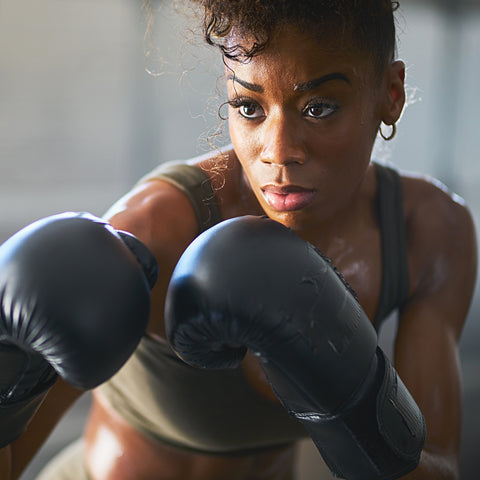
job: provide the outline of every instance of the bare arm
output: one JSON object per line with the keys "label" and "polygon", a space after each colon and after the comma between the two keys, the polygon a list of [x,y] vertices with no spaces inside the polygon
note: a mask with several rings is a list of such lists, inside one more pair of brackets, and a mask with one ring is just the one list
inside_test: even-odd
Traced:
{"label": "bare arm", "polygon": [[[421,322],[415,326],[403,324],[396,343],[396,367],[400,376],[409,389],[424,415],[427,426],[427,439],[421,458],[420,466],[410,475],[405,478],[411,479],[457,479],[460,442],[461,415],[460,370],[458,354],[457,339],[453,331],[448,328],[439,328],[432,316],[428,320],[424,314]],[[403,318],[404,323],[413,323],[418,317]]]}
{"label": "bare arm", "polygon": [[15,442],[0,450],[0,468],[1,478],[8,480],[13,480],[18,479],[24,470],[50,434],[56,425],[67,411],[82,394],[83,392],[67,385],[62,379],[59,379],[50,391],[29,425],[25,433]]}
{"label": "bare arm", "polygon": [[454,201],[443,192],[435,191],[423,198],[418,214],[410,219],[409,232],[410,270],[411,292],[410,299],[402,312],[395,348],[395,368],[415,399],[423,413],[427,424],[427,437],[419,467],[405,478],[413,480],[451,480],[459,478],[459,459],[462,415],[461,404],[460,366],[458,344],[472,296],[475,281],[477,264],[476,243],[473,223],[467,209]]}

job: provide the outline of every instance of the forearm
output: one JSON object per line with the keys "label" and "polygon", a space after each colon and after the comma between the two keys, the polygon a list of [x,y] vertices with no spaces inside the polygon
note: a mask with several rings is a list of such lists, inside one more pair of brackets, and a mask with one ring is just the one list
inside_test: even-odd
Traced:
{"label": "forearm", "polygon": [[456,456],[448,456],[430,452],[426,448],[421,452],[421,457],[419,465],[413,472],[403,478],[406,480],[459,480],[460,478],[458,460]]}
{"label": "forearm", "polygon": [[0,471],[1,477],[7,480],[12,480],[12,462],[11,447],[10,445],[0,450]]}
{"label": "forearm", "polygon": [[[61,377],[51,389],[38,411],[30,422],[27,429],[23,435],[7,447],[10,449],[10,476],[8,480],[18,479],[48,438],[52,431],[74,403],[84,392],[68,385]],[[0,478],[4,478],[0,473]]]}
{"label": "forearm", "polygon": [[[456,480],[460,479],[459,468],[459,455],[462,419],[461,378],[457,336],[450,328],[441,328],[438,324],[439,314],[430,312],[423,307],[418,306],[404,312],[397,335],[395,355],[395,361],[401,376],[416,399],[425,417],[427,425],[427,435],[426,442],[422,451],[419,466],[410,475],[405,477],[409,480]],[[425,341],[428,337],[429,348],[425,350]]]}

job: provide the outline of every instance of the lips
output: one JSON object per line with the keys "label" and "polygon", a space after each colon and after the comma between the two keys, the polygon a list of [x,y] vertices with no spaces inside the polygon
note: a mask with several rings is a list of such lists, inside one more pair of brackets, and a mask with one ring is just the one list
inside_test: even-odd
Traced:
{"label": "lips", "polygon": [[268,185],[262,188],[262,192],[265,199],[269,206],[276,211],[285,212],[299,210],[306,207],[313,199],[315,192],[314,190],[296,186],[286,186]]}

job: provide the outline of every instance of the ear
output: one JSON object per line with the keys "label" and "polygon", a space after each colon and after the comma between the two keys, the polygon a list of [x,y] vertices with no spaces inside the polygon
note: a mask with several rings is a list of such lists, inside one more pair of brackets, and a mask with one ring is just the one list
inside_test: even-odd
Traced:
{"label": "ear", "polygon": [[382,121],[387,125],[392,125],[398,121],[402,113],[405,102],[405,66],[404,62],[397,60],[390,64],[387,68],[385,74],[385,95],[382,116]]}

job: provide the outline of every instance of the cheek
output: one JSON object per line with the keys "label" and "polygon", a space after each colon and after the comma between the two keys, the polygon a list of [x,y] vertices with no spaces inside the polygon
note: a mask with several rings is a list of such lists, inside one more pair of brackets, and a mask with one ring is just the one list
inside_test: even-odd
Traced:
{"label": "cheek", "polygon": [[229,119],[229,132],[231,141],[238,156],[240,160],[244,159],[247,160],[252,157],[257,155],[259,147],[259,140],[258,135],[250,129],[245,128],[241,119],[235,119],[235,113],[232,113]]}
{"label": "cheek", "polygon": [[337,148],[338,155],[346,156],[350,156],[354,158],[362,157],[366,157],[370,158],[371,153],[377,133],[379,123],[371,116],[367,116],[359,114],[351,117],[348,121],[343,123],[327,141],[332,148]]}

